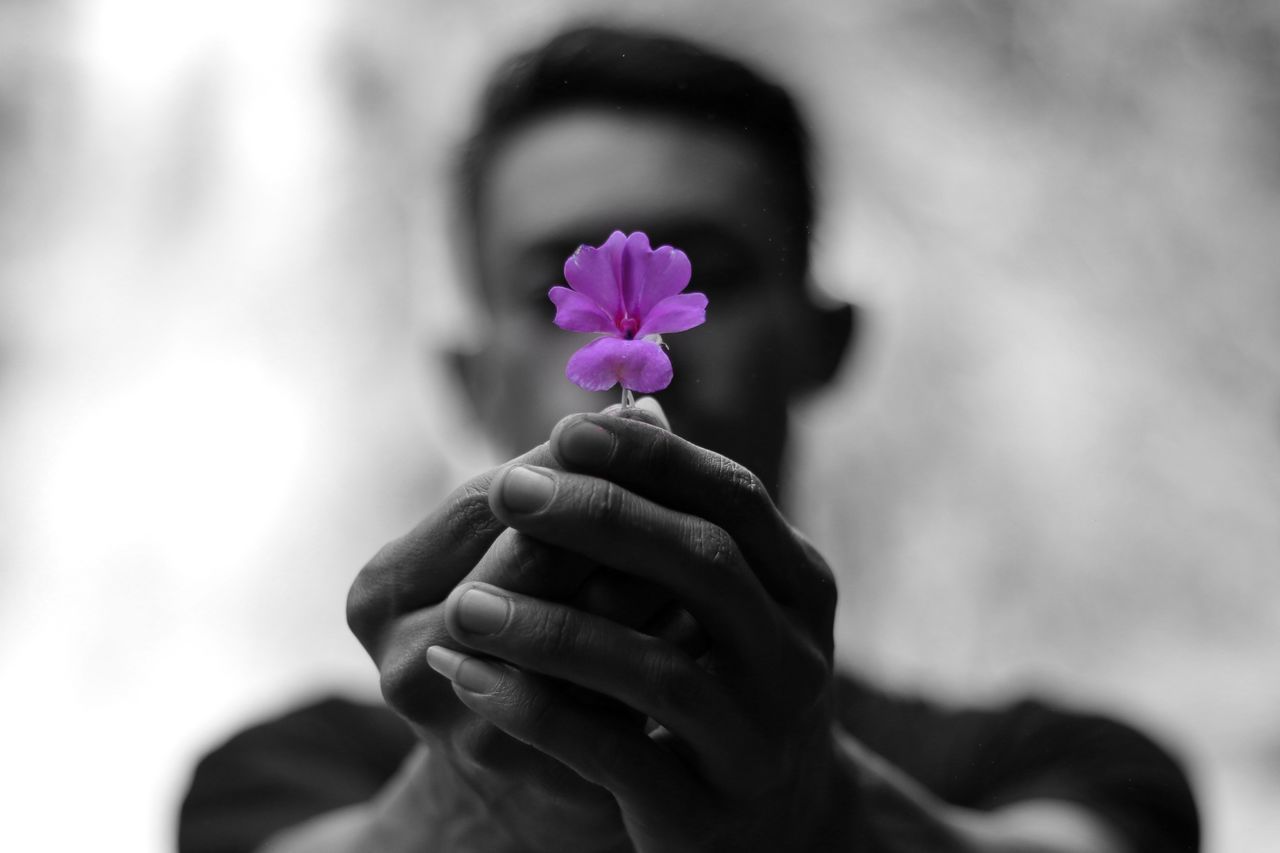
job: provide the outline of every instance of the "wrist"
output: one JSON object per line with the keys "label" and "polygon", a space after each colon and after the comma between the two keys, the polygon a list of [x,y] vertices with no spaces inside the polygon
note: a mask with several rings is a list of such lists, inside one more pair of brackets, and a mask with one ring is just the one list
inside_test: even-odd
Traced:
{"label": "wrist", "polygon": [[838,725],[833,724],[830,733],[830,759],[824,775],[826,785],[814,794],[815,817],[806,841],[800,848],[811,853],[865,849],[856,812],[859,769],[842,742],[842,733]]}
{"label": "wrist", "polygon": [[1032,849],[1044,853],[1126,853],[1129,849],[1118,835],[1094,814],[1071,802],[1052,800],[1029,800],[986,812],[967,809],[946,803],[840,729],[836,734],[838,771],[833,784],[837,799],[843,797],[843,813],[837,801],[831,842],[809,846],[811,851],[861,850],[888,853],[928,850],[932,853],[1021,853]]}
{"label": "wrist", "polygon": [[[446,803],[455,825],[467,828],[467,839],[473,836],[480,841],[463,849],[515,853],[625,853],[632,849],[621,822],[615,800],[605,789],[587,783],[565,767],[534,767],[508,756],[504,770],[482,769],[450,752],[445,744],[436,744],[431,750],[434,757],[420,797],[435,803]],[[457,841],[435,849],[454,850]]]}
{"label": "wrist", "polygon": [[976,850],[964,833],[957,830],[951,807],[837,726],[832,736],[836,745],[833,789],[836,795],[830,837],[809,848],[815,852],[857,850],[879,853],[909,853],[926,849],[934,853],[972,853]]}
{"label": "wrist", "polygon": [[463,853],[518,853],[522,848],[490,811],[484,802],[439,750],[420,744],[406,760],[396,775],[370,805],[367,849],[400,853],[427,850],[448,850]]}
{"label": "wrist", "polygon": [[368,801],[329,812],[276,834],[261,849],[261,853],[361,853],[372,849],[384,853],[420,853],[424,850],[448,850],[460,853],[516,853],[521,849],[487,812],[483,804],[442,757],[420,744],[376,796]]}

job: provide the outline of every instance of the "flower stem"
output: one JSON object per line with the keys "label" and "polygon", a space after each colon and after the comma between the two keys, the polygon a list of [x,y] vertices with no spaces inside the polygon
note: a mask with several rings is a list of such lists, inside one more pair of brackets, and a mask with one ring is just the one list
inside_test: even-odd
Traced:
{"label": "flower stem", "polygon": [[630,389],[623,387],[622,392],[621,404],[623,409],[634,407],[635,403],[634,397]]}

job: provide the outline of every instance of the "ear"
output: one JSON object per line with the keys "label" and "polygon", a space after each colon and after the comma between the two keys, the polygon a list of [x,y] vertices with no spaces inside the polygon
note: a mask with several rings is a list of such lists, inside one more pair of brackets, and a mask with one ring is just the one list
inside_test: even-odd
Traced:
{"label": "ear", "polygon": [[823,304],[810,301],[806,307],[802,340],[806,343],[800,350],[794,386],[802,393],[822,388],[832,382],[842,364],[856,346],[861,326],[861,312],[853,305],[841,302]]}
{"label": "ear", "polygon": [[480,417],[485,413],[487,403],[485,392],[487,385],[485,378],[486,371],[483,351],[472,348],[453,347],[444,351],[443,355],[447,366],[447,372],[454,377],[466,398],[473,416]]}

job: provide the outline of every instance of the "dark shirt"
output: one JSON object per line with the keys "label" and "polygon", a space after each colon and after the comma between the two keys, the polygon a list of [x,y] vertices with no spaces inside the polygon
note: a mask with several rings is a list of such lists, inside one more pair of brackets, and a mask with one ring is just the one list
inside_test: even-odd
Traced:
{"label": "dark shirt", "polygon": [[[1150,853],[1194,853],[1199,850],[1199,817],[1185,774],[1169,754],[1129,726],[1100,716],[1068,712],[1031,700],[993,709],[950,709],[922,700],[895,696],[844,676],[837,686],[837,719],[851,735],[946,802],[983,811],[1018,801],[1049,798],[1076,802],[1110,822],[1137,852]],[[242,732],[206,756],[198,766],[182,807],[179,824],[179,853],[250,853],[276,832],[332,810],[370,799],[390,778],[416,743],[410,729],[391,710],[335,698],[318,702]]]}

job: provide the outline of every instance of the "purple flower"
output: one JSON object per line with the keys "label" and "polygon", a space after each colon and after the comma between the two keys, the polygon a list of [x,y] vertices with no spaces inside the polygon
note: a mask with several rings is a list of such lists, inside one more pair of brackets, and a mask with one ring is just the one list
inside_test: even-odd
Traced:
{"label": "purple flower", "polygon": [[646,234],[638,231],[628,235],[615,230],[601,247],[582,246],[565,262],[564,275],[569,286],[552,286],[548,295],[557,308],[554,323],[565,330],[604,334],[572,354],[566,368],[566,377],[587,390],[604,391],[618,383],[630,391],[649,393],[667,388],[672,378],[672,365],[657,336],[686,330],[703,324],[708,300],[703,293],[682,293],[691,278],[691,265],[684,252],[666,245],[653,250]]}

